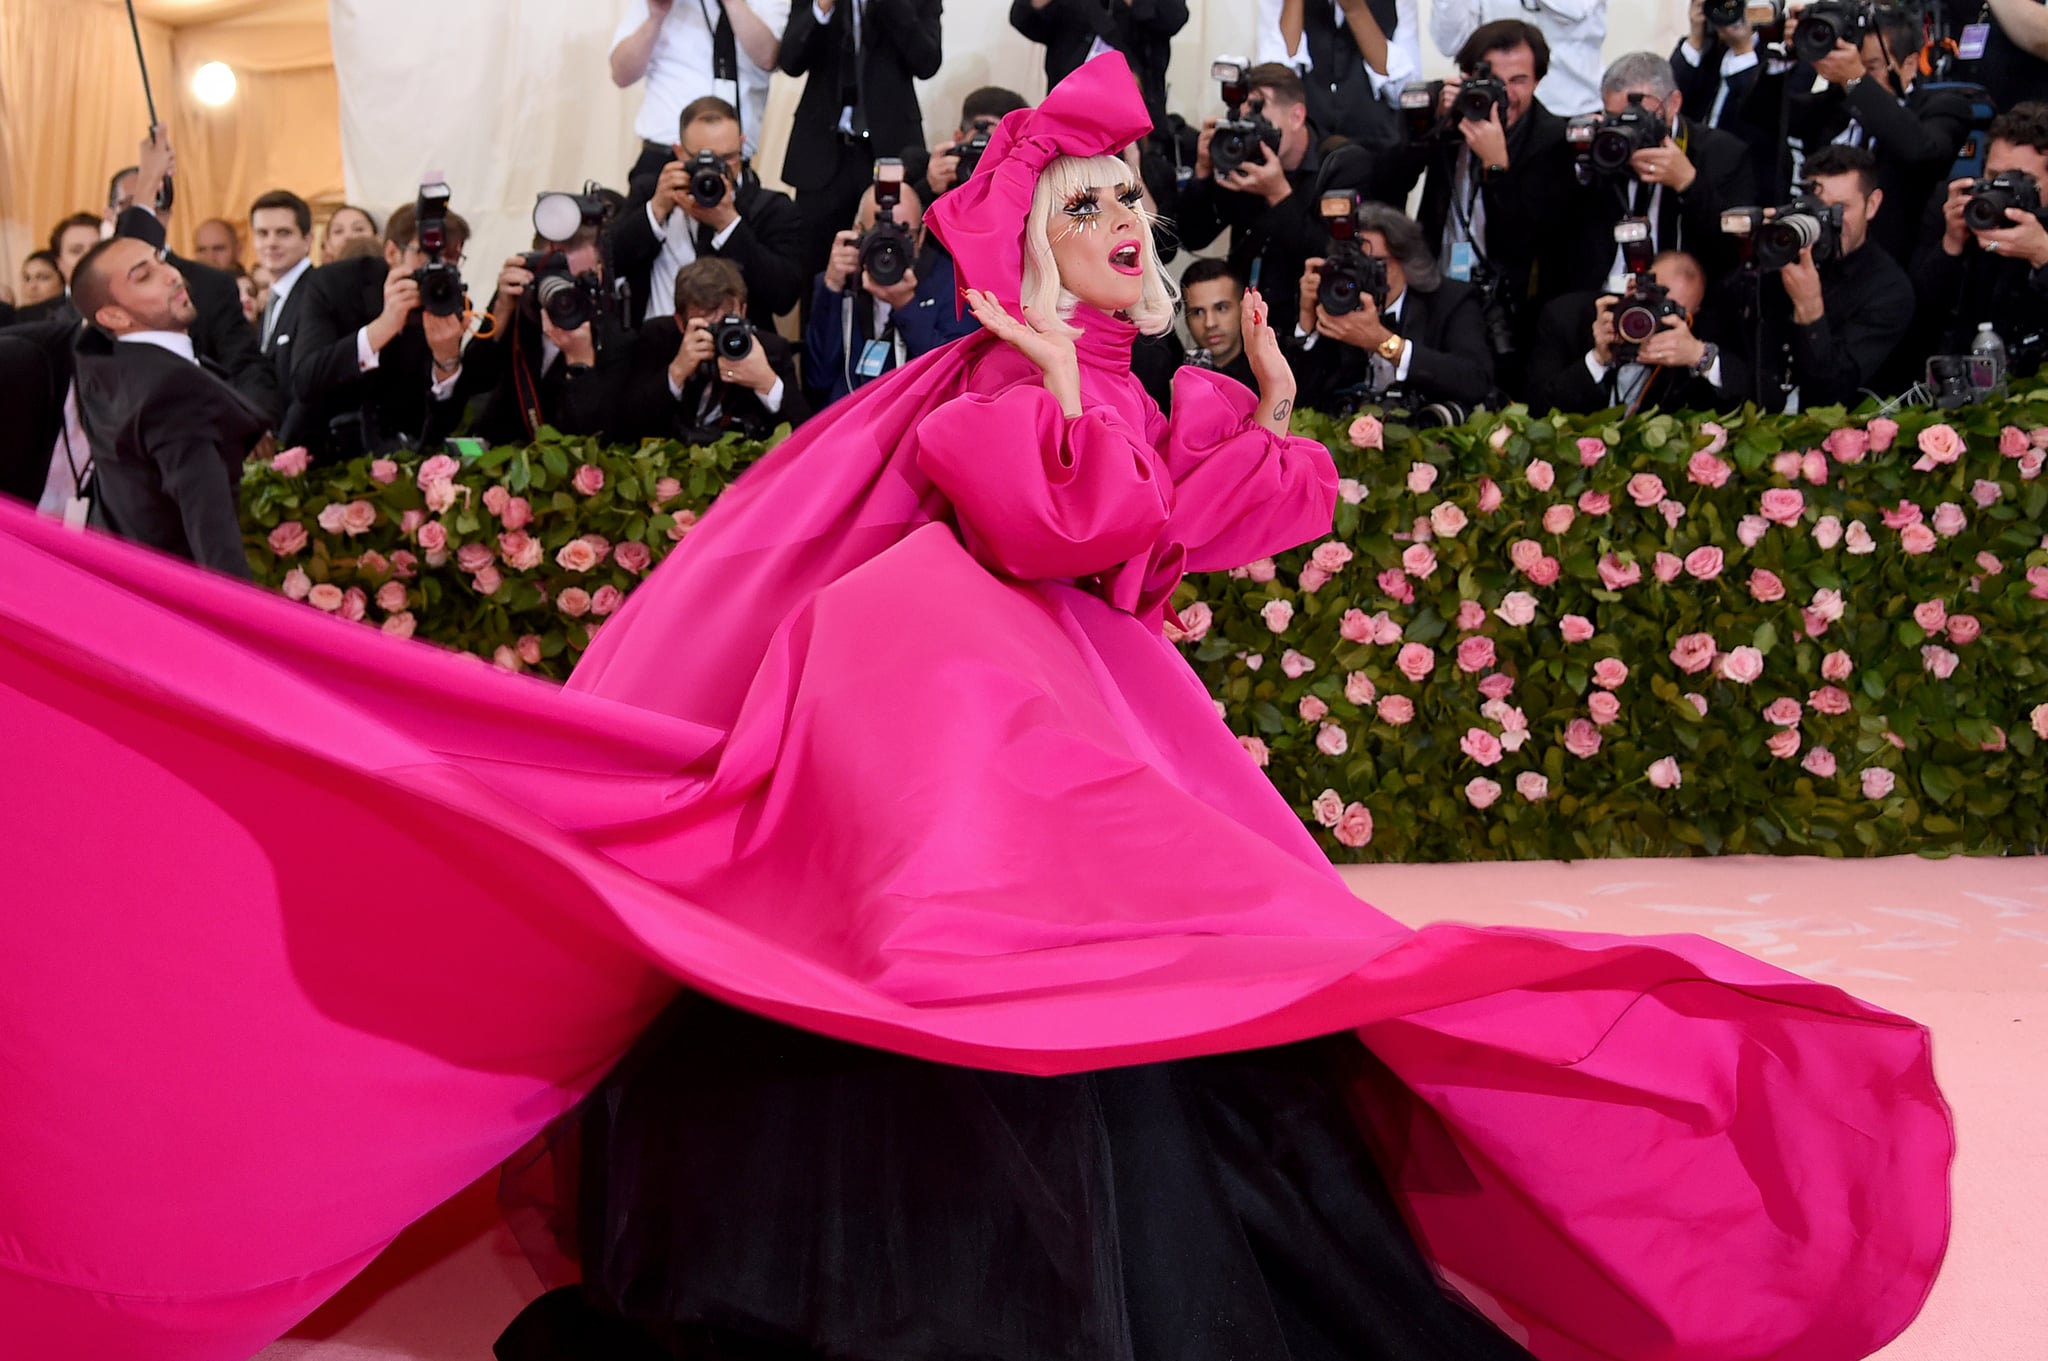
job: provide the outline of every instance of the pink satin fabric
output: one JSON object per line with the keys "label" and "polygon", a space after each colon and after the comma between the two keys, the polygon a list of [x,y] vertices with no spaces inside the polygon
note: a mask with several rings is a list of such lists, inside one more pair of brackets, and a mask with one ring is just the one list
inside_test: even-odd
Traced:
{"label": "pink satin fabric", "polygon": [[119,543],[0,506],[0,837],[0,1326],[11,1349],[95,1361],[224,1361],[249,1355],[327,1297],[406,1224],[489,1169],[576,1101],[680,983],[817,1032],[944,1062],[1049,1074],[1355,1032],[1406,1084],[1360,1102],[1426,1250],[1499,1301],[1545,1361],[1841,1361],[1874,1351],[1917,1312],[1945,1248],[1952,1133],[1920,1027],[1709,942],[1398,925],[1351,896],[1160,631],[1159,607],[1181,571],[1229,567],[1327,532],[1335,474],[1319,445],[1265,435],[1228,379],[1185,371],[1169,425],[1129,375],[1127,326],[1086,317],[1082,418],[1064,421],[1017,355],[975,336],[832,409],[741,481],[611,622],[567,691],[364,628]]}

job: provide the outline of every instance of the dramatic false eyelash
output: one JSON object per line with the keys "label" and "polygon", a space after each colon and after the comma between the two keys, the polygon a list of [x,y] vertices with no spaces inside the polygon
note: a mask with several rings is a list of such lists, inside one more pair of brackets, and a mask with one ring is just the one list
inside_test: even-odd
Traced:
{"label": "dramatic false eyelash", "polygon": [[1061,211],[1078,222],[1099,215],[1102,209],[1094,190],[1084,190],[1068,201]]}
{"label": "dramatic false eyelash", "polygon": [[1140,186],[1130,186],[1118,195],[1118,199],[1124,206],[1134,209],[1141,207],[1144,197],[1144,189]]}

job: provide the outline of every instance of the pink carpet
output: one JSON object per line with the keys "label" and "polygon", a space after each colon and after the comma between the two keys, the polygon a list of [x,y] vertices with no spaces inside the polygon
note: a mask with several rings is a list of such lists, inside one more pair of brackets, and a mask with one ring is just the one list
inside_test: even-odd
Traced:
{"label": "pink carpet", "polygon": [[[1956,1113],[1959,1135],[1954,1239],[1928,1309],[1904,1336],[1880,1354],[1887,1361],[2036,1361],[2048,1336],[2048,1298],[2037,1287],[2048,1275],[2048,1143],[2039,1132],[2048,1118],[2048,860],[1842,862],[1737,858],[1711,861],[1606,861],[1583,864],[1375,867],[1346,871],[1359,894],[1410,925],[1440,920],[1650,934],[1693,931],[1924,1021],[1935,1035],[1937,1071]],[[481,1183],[410,1231],[340,1297],[263,1354],[264,1361],[480,1361],[501,1327],[539,1286],[492,1212],[492,1186]]]}

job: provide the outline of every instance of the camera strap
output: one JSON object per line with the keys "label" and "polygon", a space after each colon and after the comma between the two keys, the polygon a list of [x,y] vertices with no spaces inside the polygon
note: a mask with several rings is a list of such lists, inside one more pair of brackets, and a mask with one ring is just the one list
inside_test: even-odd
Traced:
{"label": "camera strap", "polygon": [[1460,151],[1459,156],[1467,184],[1467,192],[1461,197],[1454,185],[1450,196],[1454,233],[1460,243],[1467,243],[1480,269],[1489,268],[1488,256],[1475,224],[1482,191],[1482,169],[1468,146]]}

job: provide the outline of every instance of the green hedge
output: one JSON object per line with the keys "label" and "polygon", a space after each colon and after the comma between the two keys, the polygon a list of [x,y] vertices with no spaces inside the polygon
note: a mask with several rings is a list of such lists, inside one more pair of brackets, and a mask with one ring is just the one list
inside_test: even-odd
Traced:
{"label": "green hedge", "polygon": [[[2048,594],[2048,390],[1949,416],[1901,412],[1896,429],[1826,410],[1799,416],[1538,418],[1519,408],[1443,432],[1301,413],[1296,430],[1328,444],[1345,479],[1331,539],[1234,573],[1189,579],[1177,597],[1186,649],[1249,751],[1338,860],[1400,861],[1787,852],[1839,855],[2033,852],[2044,844],[2048,679],[2039,628]],[[531,448],[495,450],[467,467],[446,458],[299,472],[290,453],[249,473],[245,502],[252,560],[264,582],[321,608],[560,679],[616,604],[764,446],[603,448],[549,434]]]}

